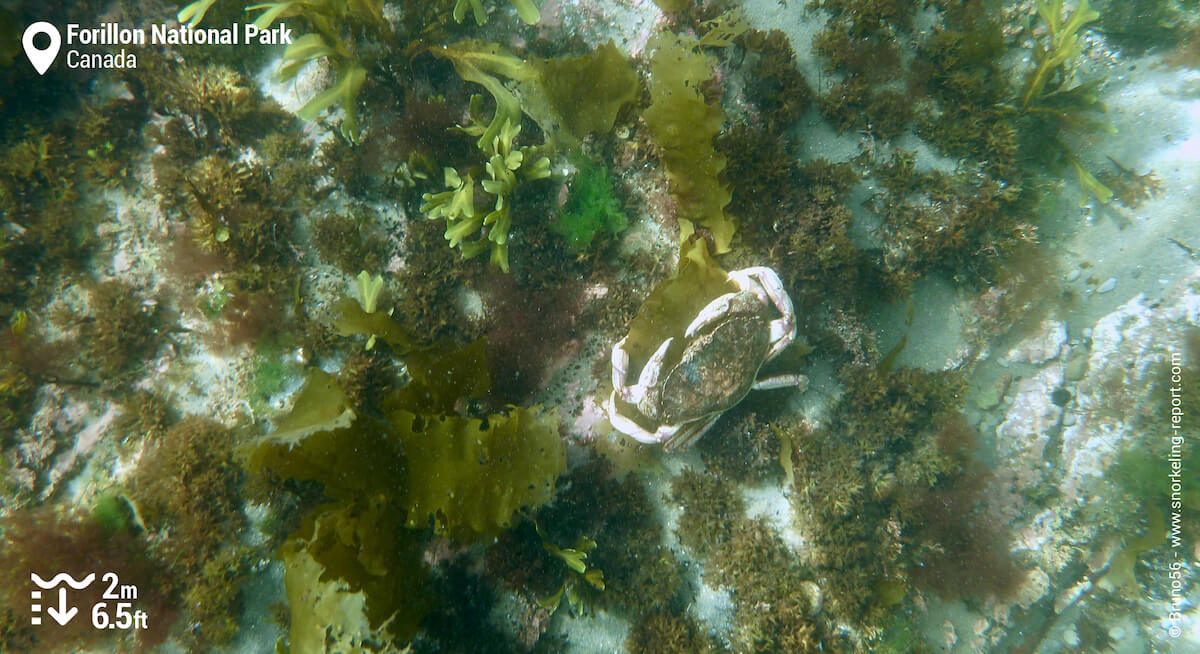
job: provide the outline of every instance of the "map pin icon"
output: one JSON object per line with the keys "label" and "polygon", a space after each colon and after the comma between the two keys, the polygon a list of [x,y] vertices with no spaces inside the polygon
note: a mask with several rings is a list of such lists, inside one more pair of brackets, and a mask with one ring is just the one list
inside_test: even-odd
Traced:
{"label": "map pin icon", "polygon": [[[39,21],[28,26],[22,37],[22,45],[27,57],[39,75],[44,75],[56,58],[61,45],[61,37],[56,27],[49,22]],[[44,34],[49,37],[49,45],[44,49],[38,49],[34,44],[34,38],[40,34]]]}

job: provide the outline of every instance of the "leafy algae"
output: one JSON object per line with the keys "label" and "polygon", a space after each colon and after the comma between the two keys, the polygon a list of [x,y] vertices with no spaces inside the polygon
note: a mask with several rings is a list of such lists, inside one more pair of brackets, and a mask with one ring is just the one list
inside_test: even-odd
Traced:
{"label": "leafy algae", "polygon": [[719,105],[707,103],[699,89],[711,79],[715,60],[699,50],[699,42],[693,37],[661,33],[651,38],[646,48],[650,51],[650,105],[643,113],[643,118],[662,151],[662,160],[670,185],[671,192],[679,204],[678,218],[681,228],[681,241],[693,231],[693,222],[711,231],[715,242],[715,255],[729,252],[736,225],[724,211],[732,196],[731,189],[718,178],[726,165],[726,158],[717,152],[712,143],[723,127],[724,113]]}

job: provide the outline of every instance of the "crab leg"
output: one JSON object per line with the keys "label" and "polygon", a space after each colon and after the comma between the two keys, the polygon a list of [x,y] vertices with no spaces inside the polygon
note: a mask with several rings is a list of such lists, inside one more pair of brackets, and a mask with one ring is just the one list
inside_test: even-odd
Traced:
{"label": "crab leg", "polygon": [[802,390],[808,386],[808,379],[804,375],[796,374],[786,374],[760,379],[755,381],[752,387],[753,390],[767,390],[791,387],[798,387]]}
{"label": "crab leg", "polygon": [[770,341],[772,345],[766,356],[766,360],[772,359],[789,346],[794,339],[796,331],[794,307],[778,275],[771,269],[764,267],[753,267],[730,273],[730,277],[741,287],[747,290],[762,291],[773,304],[782,316],[770,323]]}
{"label": "crab leg", "polygon": [[690,323],[685,332],[685,337],[689,339],[709,325],[735,311],[740,310],[749,311],[753,309],[744,299],[745,295],[739,292],[731,292],[719,296],[710,302],[702,309],[698,313],[695,319]]}
{"label": "crab leg", "polygon": [[665,440],[662,445],[665,452],[687,449],[694,442],[703,435],[718,421],[722,414],[716,413],[708,417],[690,424]]}

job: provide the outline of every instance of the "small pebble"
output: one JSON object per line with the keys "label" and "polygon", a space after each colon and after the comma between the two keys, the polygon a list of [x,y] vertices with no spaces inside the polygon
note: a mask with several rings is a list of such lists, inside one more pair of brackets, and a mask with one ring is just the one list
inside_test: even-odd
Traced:
{"label": "small pebble", "polygon": [[1111,291],[1115,289],[1117,282],[1116,277],[1110,278],[1100,285],[1097,289],[1097,293],[1106,293]]}
{"label": "small pebble", "polygon": [[1063,377],[1065,381],[1078,381],[1082,379],[1088,368],[1088,353],[1086,349],[1081,347],[1077,347],[1072,349],[1068,357],[1064,369]]}

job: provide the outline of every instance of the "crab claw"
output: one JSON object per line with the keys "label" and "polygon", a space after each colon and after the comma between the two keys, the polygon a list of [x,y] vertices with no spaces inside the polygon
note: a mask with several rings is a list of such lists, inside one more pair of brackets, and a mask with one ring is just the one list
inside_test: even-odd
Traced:
{"label": "crab claw", "polygon": [[638,386],[648,389],[656,385],[662,369],[662,365],[668,349],[673,341],[673,337],[665,340],[653,354],[643,367],[639,377]]}
{"label": "crab claw", "polygon": [[606,408],[611,425],[618,431],[629,436],[639,442],[645,444],[657,444],[661,440],[658,435],[645,429],[637,423],[621,414],[616,407],[617,393],[615,389],[606,403]]}
{"label": "crab claw", "polygon": [[626,338],[622,338],[613,348],[611,353],[612,375],[612,384],[615,389],[622,388],[626,383],[629,360],[628,354],[624,349]]}

